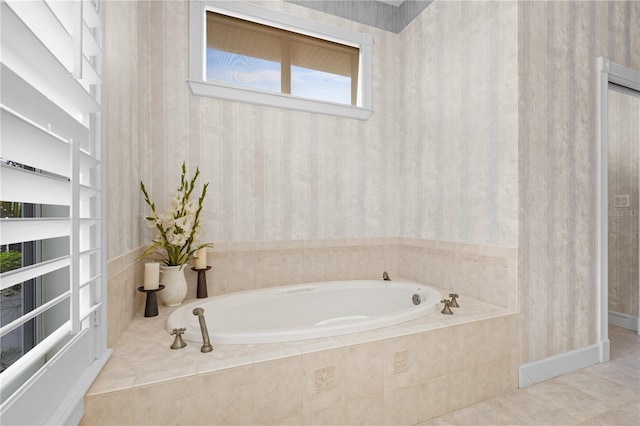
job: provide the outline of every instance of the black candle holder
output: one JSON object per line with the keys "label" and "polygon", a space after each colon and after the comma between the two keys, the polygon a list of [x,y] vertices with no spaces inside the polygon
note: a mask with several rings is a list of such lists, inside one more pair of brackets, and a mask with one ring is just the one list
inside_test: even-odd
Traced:
{"label": "black candle holder", "polygon": [[198,272],[197,287],[197,298],[206,298],[208,297],[206,277],[206,272],[212,268],[210,265],[205,268],[200,269],[193,267],[190,269]]}
{"label": "black candle holder", "polygon": [[138,287],[138,291],[146,293],[146,297],[145,310],[144,317],[153,317],[158,315],[157,292],[165,288],[165,285],[159,285],[159,289],[146,289],[142,286]]}

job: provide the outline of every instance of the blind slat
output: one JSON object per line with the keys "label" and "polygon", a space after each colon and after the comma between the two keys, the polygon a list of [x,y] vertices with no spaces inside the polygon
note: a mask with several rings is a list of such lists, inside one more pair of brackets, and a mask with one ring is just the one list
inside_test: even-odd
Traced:
{"label": "blind slat", "polygon": [[62,176],[70,176],[70,147],[68,143],[55,135],[39,127],[35,123],[27,121],[22,117],[16,115],[2,107],[1,113],[2,125],[1,134],[3,143],[0,149],[0,154],[3,158]]}
{"label": "blind slat", "polygon": [[97,274],[83,281],[81,281],[80,286],[81,289],[100,279],[101,275],[99,274]]}
{"label": "blind slat", "polygon": [[67,321],[31,350],[2,372],[2,386],[7,387],[17,379],[31,366],[37,362],[56,346],[68,337],[71,331],[71,321]]}
{"label": "blind slat", "polygon": [[72,292],[68,291],[40,306],[25,314],[8,324],[0,328],[0,337],[8,333],[27,322],[61,302],[69,298]]}
{"label": "blind slat", "polygon": [[70,205],[70,182],[61,178],[53,177],[9,166],[2,164],[0,168],[0,200],[5,201],[57,205]]}
{"label": "blind slat", "polygon": [[83,321],[90,315],[102,306],[102,303],[97,303],[93,305],[86,311],[82,310],[81,310],[79,319],[81,322]]}
{"label": "blind slat", "polygon": [[86,88],[92,85],[97,84],[101,84],[102,80],[96,71],[93,66],[87,58],[83,56],[82,60],[83,64],[83,76],[80,82]]}
{"label": "blind slat", "polygon": [[65,256],[15,270],[6,272],[0,275],[0,289],[5,289],[17,284],[21,283],[66,267],[70,264],[70,256]]}
{"label": "blind slat", "polygon": [[24,24],[7,3],[1,2],[1,42],[2,56],[1,61],[65,110],[71,114],[85,114],[100,111],[100,106],[92,96],[73,77],[61,62],[43,45],[35,34]]}
{"label": "blind slat", "polygon": [[98,28],[102,26],[98,13],[92,3],[93,2],[86,2],[85,7],[83,7],[83,20],[89,28]]}
{"label": "blind slat", "polygon": [[45,0],[45,2],[55,15],[58,20],[64,26],[66,31],[71,34],[73,29],[72,12],[72,0]]}
{"label": "blind slat", "polygon": [[83,22],[83,38],[84,42],[83,45],[83,52],[86,57],[100,56],[103,52],[98,43],[85,22]]}
{"label": "blind slat", "polygon": [[1,68],[0,91],[2,95],[1,102],[5,107],[46,129],[51,125],[51,131],[63,139],[80,141],[83,149],[88,150],[89,133],[87,127],[50,100],[2,63]]}
{"label": "blind slat", "polygon": [[32,30],[34,34],[39,40],[61,63],[67,70],[71,70],[72,62],[71,52],[72,40],[70,34],[55,14],[48,4],[41,0],[33,0],[27,1],[5,0],[20,19]]}
{"label": "blind slat", "polygon": [[0,244],[12,244],[16,243],[68,236],[70,236],[71,226],[69,218],[54,219],[0,219]]}

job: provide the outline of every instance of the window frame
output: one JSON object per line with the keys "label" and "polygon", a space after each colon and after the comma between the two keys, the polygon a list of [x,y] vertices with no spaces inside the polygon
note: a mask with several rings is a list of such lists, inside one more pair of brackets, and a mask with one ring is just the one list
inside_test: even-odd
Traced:
{"label": "window frame", "polygon": [[[241,1],[191,0],[190,7],[189,77],[187,81],[193,95],[303,111],[366,120],[372,115],[372,35],[329,25],[265,8]],[[206,80],[206,11],[214,12],[313,37],[355,47],[360,51],[358,78],[358,101],[356,106],[309,99],[286,94],[265,91],[237,86],[225,83]]]}

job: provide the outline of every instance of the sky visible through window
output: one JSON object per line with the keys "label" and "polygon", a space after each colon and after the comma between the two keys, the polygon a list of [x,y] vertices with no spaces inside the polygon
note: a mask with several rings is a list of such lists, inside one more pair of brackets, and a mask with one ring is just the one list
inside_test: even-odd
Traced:
{"label": "sky visible through window", "polygon": [[[250,88],[281,93],[281,66],[279,62],[265,60],[258,58],[207,48],[207,62],[206,66],[207,80],[214,80]],[[350,77],[325,72],[296,66],[292,66],[291,73],[291,95],[312,99],[351,105],[351,81]]]}

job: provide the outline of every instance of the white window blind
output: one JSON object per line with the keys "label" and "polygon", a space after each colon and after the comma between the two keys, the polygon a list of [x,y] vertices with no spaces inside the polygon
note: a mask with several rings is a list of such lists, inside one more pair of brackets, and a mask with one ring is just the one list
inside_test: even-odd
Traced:
{"label": "white window blind", "polygon": [[[18,216],[0,218],[0,250],[21,252],[22,264],[0,274],[1,297],[10,294],[22,302],[20,312],[10,320],[3,319],[0,329],[4,352],[10,349],[5,345],[15,333],[20,335],[22,347],[9,365],[4,365],[0,377],[2,400],[0,415],[3,424],[38,424],[79,421],[82,410],[82,396],[108,356],[106,345],[105,297],[106,293],[105,222],[105,152],[102,121],[104,52],[103,3],[95,0],[6,0],[1,3],[0,107],[1,121],[0,165],[0,201],[5,205],[17,206]],[[28,326],[33,330],[28,338],[19,332]]]}

